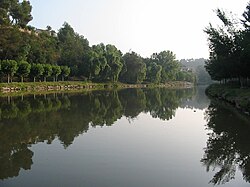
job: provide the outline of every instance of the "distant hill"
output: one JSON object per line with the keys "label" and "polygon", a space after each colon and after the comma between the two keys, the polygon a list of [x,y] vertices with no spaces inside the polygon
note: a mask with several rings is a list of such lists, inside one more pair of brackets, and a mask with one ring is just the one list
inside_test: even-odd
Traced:
{"label": "distant hill", "polygon": [[205,69],[205,63],[206,59],[202,58],[198,58],[200,59],[182,59],[179,61],[183,69],[188,69],[192,71],[196,74],[197,82],[197,84],[201,84],[202,85],[207,84],[211,84],[212,81],[210,76]]}
{"label": "distant hill", "polygon": [[205,64],[205,60],[207,59],[201,58],[197,59],[181,59],[180,61],[181,65],[182,65],[189,68],[193,69],[194,71],[196,70],[198,66],[203,66],[203,68]]}

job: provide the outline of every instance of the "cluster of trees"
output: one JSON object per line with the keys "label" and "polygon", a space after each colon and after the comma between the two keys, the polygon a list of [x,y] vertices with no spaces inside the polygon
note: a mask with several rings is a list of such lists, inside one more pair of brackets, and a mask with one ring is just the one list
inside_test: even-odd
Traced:
{"label": "cluster of trees", "polygon": [[30,64],[26,61],[22,60],[17,62],[18,61],[12,60],[4,60],[0,61],[0,75],[6,76],[7,78],[7,83],[12,82],[12,80],[14,76],[18,76],[19,78],[22,83],[25,77],[33,78],[34,83],[35,82],[37,77],[39,79],[43,78],[43,81],[46,82],[47,78],[53,77],[53,81],[57,81],[58,80],[58,76],[61,76],[62,80],[63,81],[65,77],[68,77],[70,73],[70,68],[66,66],[62,66],[47,64]]}
{"label": "cluster of trees", "polygon": [[249,2],[241,20],[236,19],[231,16],[226,15],[226,13],[218,8],[216,11],[218,17],[223,23],[220,27],[216,28],[210,24],[204,31],[208,36],[210,55],[209,59],[206,63],[206,68],[213,80],[216,80],[226,82],[229,80],[238,80],[241,85],[242,86],[246,85],[248,80],[250,76],[250,4]]}
{"label": "cluster of trees", "polygon": [[131,52],[124,54],[113,45],[107,45],[101,44],[90,46],[88,40],[74,31],[74,30],[67,22],[61,27],[57,33],[48,25],[46,30],[37,29],[27,25],[32,19],[31,12],[32,8],[29,1],[22,1],[21,3],[17,0],[3,0],[0,4],[0,8],[1,12],[0,17],[0,60],[6,60],[25,61],[31,64],[49,64],[53,65],[66,66],[70,68],[70,77],[75,79],[97,81],[101,82],[108,81],[119,81],[127,83],[140,83],[144,81],[156,83],[165,83],[166,81],[179,80],[194,81],[193,73],[181,71],[179,63],[176,59],[172,51],[164,51],[152,54],[150,58],[143,58],[138,54]]}
{"label": "cluster of trees", "polygon": [[162,82],[166,82],[169,80],[175,80],[193,82],[195,81],[195,77],[193,73],[188,71],[185,71],[181,70],[181,67],[179,61],[177,61],[173,52],[169,51],[163,51],[159,53],[154,53],[151,57],[144,60],[145,63],[147,67],[147,73],[146,80],[150,82],[156,82],[154,83]]}

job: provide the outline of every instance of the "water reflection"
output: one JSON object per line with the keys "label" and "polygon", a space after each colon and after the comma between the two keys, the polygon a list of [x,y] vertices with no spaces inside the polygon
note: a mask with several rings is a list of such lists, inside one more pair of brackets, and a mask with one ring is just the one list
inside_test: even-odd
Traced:
{"label": "water reflection", "polygon": [[141,112],[148,113],[155,118],[159,118],[163,120],[169,120],[175,115],[175,111],[181,103],[191,99],[195,89],[179,90],[153,89],[127,89],[119,91],[101,91],[87,92],[80,94],[52,94],[36,95],[24,97],[6,97],[0,98],[0,179],[5,179],[17,176],[21,169],[27,170],[31,169],[33,153],[29,147],[33,144],[40,142],[45,142],[49,144],[56,138],[60,140],[65,149],[72,144],[74,140],[78,135],[88,131],[90,126],[110,126],[124,115],[130,119],[136,118]]}
{"label": "water reflection", "polygon": [[206,90],[207,86],[200,86],[196,87],[194,91],[195,93],[193,95],[192,99],[188,99],[184,100],[180,106],[180,107],[184,107],[194,109],[192,108],[197,109],[198,109],[202,110],[207,108],[210,102],[209,98],[207,97],[205,93],[205,88]]}
{"label": "water reflection", "polygon": [[206,117],[208,122],[207,127],[211,132],[209,133],[209,137],[207,141],[207,145],[204,151],[205,153],[201,161],[207,169],[207,172],[211,170],[216,171],[214,176],[210,182],[215,185],[218,184],[225,184],[234,178],[238,167],[242,173],[243,178],[246,182],[250,182],[250,128],[250,118],[242,115],[229,106],[218,101],[212,100],[210,105],[206,112]]}

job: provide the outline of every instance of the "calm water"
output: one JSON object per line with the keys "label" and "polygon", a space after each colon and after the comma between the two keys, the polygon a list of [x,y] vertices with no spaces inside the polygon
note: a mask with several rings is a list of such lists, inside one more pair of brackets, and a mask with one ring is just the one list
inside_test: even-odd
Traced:
{"label": "calm water", "polygon": [[241,115],[225,104],[209,100],[204,94],[204,88],[183,90],[151,89],[131,89],[119,91],[100,91],[81,93],[61,93],[42,95],[34,95],[23,97],[6,97],[0,98],[0,187],[66,187],[70,186],[79,187],[166,187],[203,187],[216,185],[223,186],[241,187],[250,186],[250,119]]}

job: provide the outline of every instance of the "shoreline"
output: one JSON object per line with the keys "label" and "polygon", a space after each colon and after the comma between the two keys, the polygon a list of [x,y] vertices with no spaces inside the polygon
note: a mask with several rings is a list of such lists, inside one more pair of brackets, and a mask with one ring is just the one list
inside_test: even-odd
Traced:
{"label": "shoreline", "polygon": [[9,83],[0,83],[0,94],[19,93],[19,92],[26,93],[52,92],[55,91],[64,91],[85,90],[100,90],[117,89],[138,88],[174,88],[179,89],[186,88],[190,88],[194,87],[194,84],[192,83],[181,81],[176,81],[168,82],[164,84],[155,84],[151,83],[145,84],[126,84],[118,82],[116,83],[93,83],[89,82],[71,81],[64,81],[62,82],[27,82],[21,83],[17,82]]}
{"label": "shoreline", "polygon": [[229,85],[213,84],[209,86],[208,86],[205,92],[209,96],[225,102],[228,103],[238,110],[242,112],[247,115],[250,115],[250,89],[248,88],[240,88],[233,86]]}

